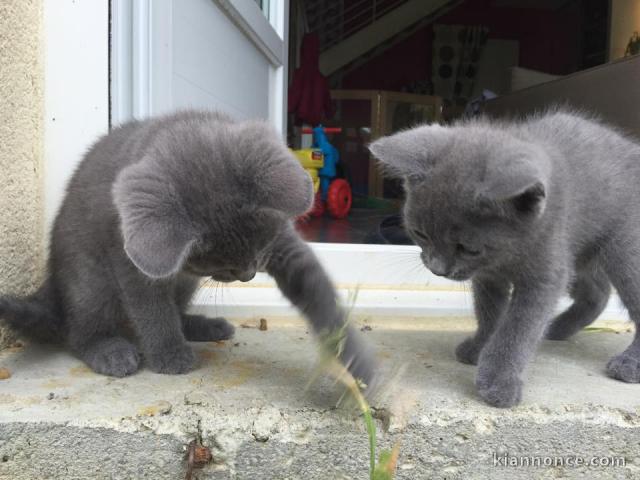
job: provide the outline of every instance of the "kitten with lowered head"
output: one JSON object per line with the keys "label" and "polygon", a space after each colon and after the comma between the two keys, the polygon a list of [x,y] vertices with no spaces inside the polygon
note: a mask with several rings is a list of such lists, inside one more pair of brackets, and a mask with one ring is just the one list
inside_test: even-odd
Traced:
{"label": "kitten with lowered head", "polygon": [[[299,238],[292,225],[292,219],[308,210],[313,200],[312,181],[269,124],[261,121],[237,122],[224,115],[212,112],[188,111],[123,125],[99,140],[86,155],[72,177],[51,234],[48,276],[41,288],[29,298],[0,297],[0,316],[16,329],[42,340],[62,339],[95,372],[122,378],[137,371],[142,363],[155,372],[174,374],[190,371],[196,363],[189,341],[213,341],[229,338],[235,331],[223,318],[209,318],[185,312],[202,276],[223,282],[251,280],[257,271],[265,271],[272,275],[285,296],[304,314],[317,334],[330,333],[344,325],[345,313],[339,306],[333,286],[309,246]],[[369,383],[373,378],[373,355],[353,329],[348,327],[341,357],[354,375]]]}
{"label": "kitten with lowered head", "polygon": [[[627,382],[640,383],[640,194],[640,144],[599,121],[571,111],[552,111],[516,122],[500,122],[484,119],[470,120],[447,127],[435,125],[414,128],[374,142],[369,148],[389,170],[405,179],[406,201],[403,212],[409,235],[422,248],[421,260],[434,274],[455,280],[471,280],[478,327],[476,333],[456,348],[457,360],[478,366],[476,383],[480,396],[494,406],[507,407],[521,402],[522,374],[543,336],[562,341],[594,321],[605,308],[613,284],[636,325],[636,337],[627,349],[609,360],[606,370],[610,377]],[[559,298],[568,290],[574,303],[565,311],[553,317]]]}

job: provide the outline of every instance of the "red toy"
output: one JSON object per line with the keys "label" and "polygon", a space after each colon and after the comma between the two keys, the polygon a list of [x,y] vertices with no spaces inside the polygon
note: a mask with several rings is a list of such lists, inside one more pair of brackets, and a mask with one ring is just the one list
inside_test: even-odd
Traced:
{"label": "red toy", "polygon": [[338,151],[328,140],[326,133],[340,133],[342,128],[327,128],[319,126],[312,129],[308,128],[302,128],[302,134],[313,134],[314,139],[312,151],[317,155],[319,150],[322,155],[322,162],[317,169],[317,173],[310,173],[314,179],[318,179],[319,183],[313,208],[308,214],[318,217],[323,215],[326,209],[333,218],[340,219],[346,217],[351,209],[352,201],[352,194],[350,185],[344,178],[337,178],[337,166],[340,157]]}

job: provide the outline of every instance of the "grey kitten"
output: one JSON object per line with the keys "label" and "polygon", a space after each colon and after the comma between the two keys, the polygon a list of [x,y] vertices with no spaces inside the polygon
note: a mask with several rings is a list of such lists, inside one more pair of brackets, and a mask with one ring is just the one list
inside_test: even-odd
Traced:
{"label": "grey kitten", "polygon": [[[523,369],[531,359],[541,338],[564,340],[595,320],[605,307],[613,284],[637,326],[640,322],[640,144],[598,121],[572,112],[553,111],[517,122],[494,122],[484,119],[467,121],[451,126],[422,126],[373,142],[370,151],[394,172],[404,177],[407,196],[403,212],[410,235],[422,249],[421,260],[434,274],[457,280],[471,279],[478,326],[477,332],[458,346],[455,354],[460,362],[478,365],[476,383],[480,396],[493,406],[508,407],[521,401]],[[613,357],[607,365],[608,376],[627,382],[640,383],[640,331],[637,327],[634,342],[622,353]],[[552,319],[559,298],[568,290],[575,302],[564,312]]]}
{"label": "grey kitten", "polygon": [[[314,200],[311,180],[268,123],[257,121],[237,123],[227,116],[209,112],[186,111],[173,115],[127,124],[114,130],[94,145],[74,173],[52,232],[47,282],[31,297],[24,299],[0,297],[0,315],[13,327],[42,340],[63,339],[76,354],[98,373],[120,377],[134,373],[140,367],[141,357],[152,371],[173,374],[186,372],[194,368],[195,356],[187,341],[211,341],[229,338],[235,330],[226,320],[184,313],[201,277],[209,277],[222,282],[250,280],[258,270],[271,274],[286,297],[307,317],[316,333],[330,332],[344,325],[345,314],[338,304],[332,284],[310,248],[296,233],[290,220],[306,211]],[[373,373],[373,356],[353,329],[348,329],[342,359],[356,376],[370,383]]]}

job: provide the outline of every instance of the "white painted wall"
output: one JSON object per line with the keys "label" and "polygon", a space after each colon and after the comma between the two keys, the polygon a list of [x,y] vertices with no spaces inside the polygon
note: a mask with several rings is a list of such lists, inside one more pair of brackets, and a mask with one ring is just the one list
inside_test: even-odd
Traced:
{"label": "white painted wall", "polygon": [[239,30],[217,4],[210,0],[174,0],[172,33],[173,37],[172,104],[173,108],[190,107],[211,108],[224,110],[237,118],[269,118],[269,101],[270,63],[266,56],[261,53],[243,32]]}
{"label": "white painted wall", "polygon": [[87,149],[98,137],[108,131],[108,3],[91,0],[44,0],[44,43],[45,69],[44,73],[45,119],[44,125],[45,131],[44,157],[45,169],[45,222],[48,231],[62,200],[69,177]]}

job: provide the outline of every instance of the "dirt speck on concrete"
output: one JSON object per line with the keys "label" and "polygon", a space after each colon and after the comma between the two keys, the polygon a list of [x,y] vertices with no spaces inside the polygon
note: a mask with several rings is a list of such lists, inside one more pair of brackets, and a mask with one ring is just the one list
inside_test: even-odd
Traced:
{"label": "dirt speck on concrete", "polygon": [[4,367],[0,367],[0,380],[5,380],[10,378],[11,377],[11,373],[8,369]]}
{"label": "dirt speck on concrete", "polygon": [[217,355],[218,355],[217,352],[210,350],[202,350],[198,352],[201,359],[205,361],[208,361],[216,359]]}
{"label": "dirt speck on concrete", "polygon": [[166,401],[160,401],[155,404],[143,408],[138,411],[138,416],[149,416],[166,415],[170,413],[172,408],[172,404]]}
{"label": "dirt speck on concrete", "polygon": [[259,329],[260,331],[264,331],[268,330],[268,328],[267,319],[264,318],[260,318]]}

